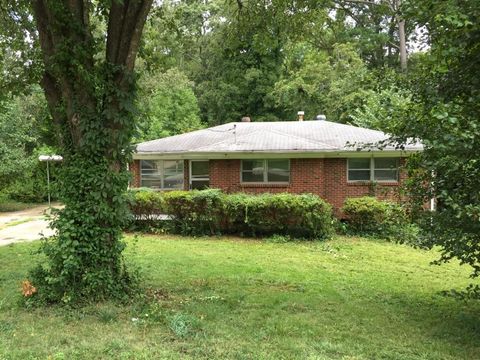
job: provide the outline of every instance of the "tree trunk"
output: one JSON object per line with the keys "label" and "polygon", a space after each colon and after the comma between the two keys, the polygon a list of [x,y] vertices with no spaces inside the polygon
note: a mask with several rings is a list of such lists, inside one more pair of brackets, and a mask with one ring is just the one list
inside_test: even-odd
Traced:
{"label": "tree trunk", "polygon": [[398,27],[399,33],[399,43],[400,61],[400,65],[402,70],[405,71],[407,70],[407,54],[406,43],[405,24],[405,20],[397,16]]}
{"label": "tree trunk", "polygon": [[35,273],[37,284],[49,301],[69,301],[81,298],[119,297],[132,285],[121,256],[124,246],[121,240],[122,229],[127,218],[127,203],[124,195],[129,178],[126,166],[131,157],[130,142],[134,129],[134,94],[135,81],[133,70],[143,28],[152,0],[134,0],[112,1],[109,11],[106,52],[100,61],[92,35],[93,31],[89,18],[93,5],[87,0],[52,1],[46,0],[34,0],[32,4],[42,51],[45,73],[41,84],[48,102],[52,116],[62,129],[64,163],[61,175],[60,196],[65,206],[53,223],[57,233],[56,241],[45,247],[45,252],[50,261],[48,269],[41,269]]}

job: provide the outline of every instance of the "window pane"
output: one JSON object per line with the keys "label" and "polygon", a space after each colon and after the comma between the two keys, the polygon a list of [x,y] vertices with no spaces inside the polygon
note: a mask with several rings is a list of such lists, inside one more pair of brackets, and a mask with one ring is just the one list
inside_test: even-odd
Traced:
{"label": "window pane", "polygon": [[368,158],[353,158],[348,160],[348,168],[351,169],[370,169],[370,159]]}
{"label": "window pane", "polygon": [[264,161],[262,160],[242,160],[242,169],[244,170],[248,170],[253,171],[257,174],[259,173],[263,173]]}
{"label": "window pane", "polygon": [[251,171],[244,171],[246,172],[242,172],[242,182],[263,182],[263,172],[259,174],[256,173]]}
{"label": "window pane", "polygon": [[377,169],[395,169],[398,167],[399,159],[397,158],[375,158],[374,161],[376,170]]}
{"label": "window pane", "polygon": [[146,187],[150,188],[159,189],[161,188],[161,181],[160,179],[156,180],[146,179],[142,178],[141,185],[142,187]]}
{"label": "window pane", "polygon": [[[183,189],[183,160],[178,161],[148,160],[141,160],[141,186],[145,187],[149,187],[157,189]],[[163,179],[163,188],[162,185],[162,177]]]}
{"label": "window pane", "polygon": [[200,190],[207,189],[209,186],[209,181],[207,180],[194,180],[196,181],[192,181],[192,189]]}
{"label": "window pane", "polygon": [[183,160],[175,161],[168,161],[164,161],[164,185],[163,185],[165,189],[182,189],[183,187],[184,174],[183,173]]}
{"label": "window pane", "polygon": [[269,171],[268,174],[268,182],[289,182],[289,172],[285,171]]}
{"label": "window pane", "polygon": [[268,160],[268,169],[269,171],[273,170],[278,171],[282,170],[285,171],[289,171],[289,160],[287,159],[281,159],[279,160]]}
{"label": "window pane", "polygon": [[148,160],[141,160],[141,186],[146,187],[158,189],[161,188],[161,176],[160,171],[161,165],[159,168],[160,161]]}
{"label": "window pane", "polygon": [[398,179],[398,171],[396,170],[375,170],[374,173],[374,180],[379,181],[397,181]]}
{"label": "window pane", "polygon": [[279,160],[267,160],[268,167],[267,180],[269,182],[289,182],[289,159],[281,159]]}
{"label": "window pane", "polygon": [[348,173],[348,180],[351,181],[366,181],[370,180],[370,170],[349,170]]}
{"label": "window pane", "polygon": [[175,161],[167,160],[169,161],[164,161],[164,170],[165,174],[174,174],[178,172],[183,172],[183,161]]}
{"label": "window pane", "polygon": [[182,189],[183,187],[183,173],[178,173],[180,174],[172,175],[166,175],[164,179],[164,188],[167,189]]}
{"label": "window pane", "polygon": [[201,177],[205,178],[205,177],[209,178],[209,162],[207,161],[192,161],[191,165],[192,173],[192,178],[195,177]]}
{"label": "window pane", "polygon": [[157,163],[156,161],[148,160],[141,160],[140,165],[141,163],[141,170],[143,171],[141,172],[150,170],[151,171],[156,171],[157,169]]}

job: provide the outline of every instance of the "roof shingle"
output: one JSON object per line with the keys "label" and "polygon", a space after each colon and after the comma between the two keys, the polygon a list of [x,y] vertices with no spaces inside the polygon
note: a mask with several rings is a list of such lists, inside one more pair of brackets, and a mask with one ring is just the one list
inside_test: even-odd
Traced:
{"label": "roof shingle", "polygon": [[[141,143],[136,146],[137,154],[196,153],[289,152],[320,152],[343,151],[357,151],[357,146],[350,145],[374,144],[388,139],[388,135],[382,132],[353,126],[326,121],[315,120],[309,121],[250,122],[239,122],[229,123],[201,130]],[[404,150],[409,151],[422,151],[422,146],[419,142],[405,145]],[[395,146],[387,146],[385,150],[395,150]]]}

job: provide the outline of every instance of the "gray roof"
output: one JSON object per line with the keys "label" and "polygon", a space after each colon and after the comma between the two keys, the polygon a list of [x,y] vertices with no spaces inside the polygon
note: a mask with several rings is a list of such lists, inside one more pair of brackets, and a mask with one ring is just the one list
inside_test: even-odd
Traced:
{"label": "gray roof", "polygon": [[[203,153],[219,153],[224,154],[247,153],[318,153],[358,151],[358,146],[352,146],[348,144],[356,144],[356,145],[377,143],[388,139],[387,135],[382,132],[333,122],[318,120],[306,121],[252,122],[233,122],[201,130],[141,143],[136,146],[137,155],[148,154],[181,154],[185,155]],[[405,146],[404,151],[421,151],[423,146],[417,142]],[[395,151],[395,146],[387,146],[384,150]]]}

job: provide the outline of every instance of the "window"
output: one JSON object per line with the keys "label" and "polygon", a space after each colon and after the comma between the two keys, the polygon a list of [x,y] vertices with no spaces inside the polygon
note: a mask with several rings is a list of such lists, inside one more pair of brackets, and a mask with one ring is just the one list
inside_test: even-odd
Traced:
{"label": "window", "polygon": [[369,158],[357,158],[353,159],[348,159],[348,181],[369,181],[371,177],[370,170],[371,162]]}
{"label": "window", "polygon": [[390,182],[394,182],[398,181],[399,167],[399,158],[353,158],[348,160],[348,181],[367,181]]}
{"label": "window", "polygon": [[289,159],[270,159],[266,160],[242,160],[241,181],[247,183],[288,183],[290,179],[290,163]]}
{"label": "window", "polygon": [[184,177],[183,160],[141,160],[141,186],[156,189],[183,189]]}
{"label": "window", "polygon": [[374,181],[398,181],[398,177],[399,159],[397,158],[374,158]]}
{"label": "window", "polygon": [[203,190],[209,187],[209,160],[190,160],[190,188],[193,189]]}

